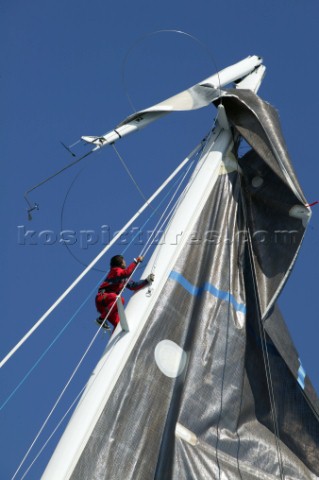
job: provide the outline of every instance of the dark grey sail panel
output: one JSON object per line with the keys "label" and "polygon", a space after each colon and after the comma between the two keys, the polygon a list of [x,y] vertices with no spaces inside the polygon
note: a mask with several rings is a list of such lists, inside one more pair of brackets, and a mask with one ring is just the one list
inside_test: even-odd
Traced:
{"label": "dark grey sail panel", "polygon": [[[163,440],[166,436],[174,433],[179,404],[179,397],[186,381],[185,374],[172,379],[162,374],[154,360],[154,352],[156,347],[162,340],[169,339],[182,347],[187,354],[187,372],[188,382],[193,383],[191,390],[195,402],[201,389],[204,400],[206,388],[215,398],[209,398],[211,415],[217,418],[219,413],[218,400],[222,382],[221,372],[225,367],[219,356],[225,355],[223,350],[227,333],[227,319],[236,315],[236,310],[231,303],[210,293],[208,285],[215,285],[212,281],[212,263],[216,266],[215,273],[219,292],[228,292],[231,283],[235,291],[241,282],[241,276],[237,267],[238,258],[229,256],[230,242],[198,242],[193,238],[185,249],[163,291],[159,301],[151,315],[143,333],[128,362],[129,367],[125,369],[98,423],[98,438],[91,438],[72,478],[154,478]],[[234,235],[225,221],[227,214],[223,208],[214,208],[217,201],[221,207],[225,202],[229,204],[231,218],[237,217],[237,204],[233,201],[227,176],[223,176],[205,208],[195,232],[205,232],[208,226],[223,225],[223,237]],[[211,373],[199,368],[193,369],[192,365],[202,366],[203,361],[210,365],[212,361],[216,370],[213,389]],[[236,345],[245,340],[244,330],[236,318],[232,322],[242,332],[241,337],[235,335]],[[202,410],[195,418],[197,422],[201,416],[205,426],[205,411],[207,406],[204,401],[198,403]],[[237,359],[230,356],[231,363],[243,362],[244,347],[238,349]],[[100,458],[104,458],[102,469],[104,476],[95,476],[96,464],[100,465]],[[233,263],[228,274],[224,271],[223,256]],[[244,308],[239,294],[236,300],[240,310]],[[227,362],[227,370],[235,376],[232,365]],[[200,290],[193,294],[188,291],[197,286]],[[211,344],[212,334],[216,346],[214,351]],[[243,311],[239,315],[244,317]],[[224,252],[221,256],[221,248]]]}
{"label": "dark grey sail panel", "polygon": [[263,160],[283,182],[289,185],[302,204],[307,203],[296,176],[294,169],[290,160],[286,144],[281,129],[279,118],[277,112],[274,107],[249,90],[242,90],[228,90],[226,95],[222,97],[222,102],[226,110],[227,116],[240,134]]}
{"label": "dark grey sail panel", "polygon": [[302,365],[302,363],[297,351],[293,343],[286,325],[282,316],[278,308],[275,306],[274,310],[267,316],[264,322],[265,330],[281,356],[290,370],[296,380],[304,391],[310,404],[314,410],[315,415],[319,421],[319,400],[314,388]]}
{"label": "dark grey sail panel", "polygon": [[[87,478],[94,480],[136,479],[179,480],[243,479],[247,480],[284,478],[292,480],[315,479],[319,477],[319,429],[317,401],[305,378],[303,384],[298,375],[300,361],[284,323],[274,303],[293,264],[304,233],[302,219],[289,215],[290,208],[303,199],[291,169],[286,164],[284,173],[278,173],[277,153],[267,154],[267,163],[263,158],[265,141],[261,150],[242,159],[237,170],[221,173],[186,245],[172,270],[161,294],[122,372],[72,475],[73,480]],[[297,241],[283,247],[257,241],[253,232],[272,226],[295,229]],[[183,353],[180,368],[169,373],[171,365],[166,363],[168,357],[155,357],[160,345],[165,349],[178,347]],[[250,188],[253,172],[263,175],[264,181],[260,190]],[[273,181],[286,186],[286,194],[276,197],[277,189],[272,189]],[[241,129],[252,130],[255,138],[257,128],[249,121]],[[287,171],[297,188],[288,189]],[[275,165],[268,163],[271,156]]]}
{"label": "dark grey sail panel", "polygon": [[245,200],[244,205],[248,228],[253,248],[253,264],[255,271],[261,313],[262,318],[274,303],[292,267],[301,243],[309,216],[309,212],[305,206],[306,202],[288,155],[287,149],[281,131],[277,112],[273,107],[248,90],[236,90],[223,97],[223,104],[235,131],[239,134],[251,145],[252,149],[240,159],[240,165],[243,170],[242,183]]}

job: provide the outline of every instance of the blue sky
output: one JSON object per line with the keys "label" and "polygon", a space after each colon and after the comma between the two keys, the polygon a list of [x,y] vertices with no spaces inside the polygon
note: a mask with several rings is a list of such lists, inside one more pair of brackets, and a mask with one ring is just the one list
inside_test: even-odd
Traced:
{"label": "blue sky", "polygon": [[[2,174],[0,207],[3,224],[1,242],[2,308],[1,359],[14,346],[99,251],[109,232],[112,236],[135,212],[143,202],[111,147],[103,149],[30,194],[30,200],[41,205],[30,223],[27,218],[24,192],[74,159],[59,143],[73,144],[82,135],[100,135],[111,129],[136,109],[147,107],[196,83],[222,68],[253,54],[263,56],[267,72],[259,94],[278,109],[289,151],[308,202],[319,200],[317,148],[317,126],[319,61],[317,56],[319,7],[317,0],[249,0],[203,1],[119,2],[67,0],[63,1],[34,0],[30,2],[4,0],[0,7],[1,69],[0,73]],[[127,248],[124,242],[112,250],[43,324],[0,371],[1,393],[1,479],[11,478],[95,333],[93,293],[108,266],[109,256]],[[215,110],[210,107],[199,111],[175,114],[118,143],[117,147],[147,198],[205,135],[213,122]],[[304,367],[319,393],[319,358],[317,344],[318,331],[319,237],[319,205],[313,207],[313,216],[295,267],[279,302]],[[84,384],[104,349],[108,336],[100,334],[25,464],[28,466]],[[59,430],[25,478],[38,479],[52,453],[61,431]],[[74,230],[76,240],[69,253],[59,240],[64,230]],[[141,246],[136,242],[124,252],[128,259],[138,254]],[[72,318],[70,325],[47,352],[48,347]],[[86,242],[88,229],[95,232],[90,246]],[[190,35],[169,32],[154,33],[160,30],[181,30]],[[77,144],[75,151],[85,153],[84,148]]]}

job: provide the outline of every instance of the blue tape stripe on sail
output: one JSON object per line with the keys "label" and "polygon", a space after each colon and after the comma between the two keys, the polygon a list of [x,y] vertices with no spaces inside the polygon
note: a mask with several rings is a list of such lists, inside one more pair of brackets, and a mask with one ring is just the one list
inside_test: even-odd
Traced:
{"label": "blue tape stripe on sail", "polygon": [[234,307],[236,311],[241,312],[245,314],[246,312],[246,306],[237,302],[233,295],[228,292],[217,289],[215,286],[208,282],[205,282],[200,288],[192,284],[181,274],[175,271],[172,271],[169,276],[169,278],[173,279],[182,285],[191,295],[198,296],[204,291],[208,292],[217,298],[224,300],[230,303]]}
{"label": "blue tape stripe on sail", "polygon": [[305,387],[305,381],[306,373],[301,363],[300,359],[299,358],[300,365],[298,371],[298,376],[297,380],[302,389],[306,388]]}

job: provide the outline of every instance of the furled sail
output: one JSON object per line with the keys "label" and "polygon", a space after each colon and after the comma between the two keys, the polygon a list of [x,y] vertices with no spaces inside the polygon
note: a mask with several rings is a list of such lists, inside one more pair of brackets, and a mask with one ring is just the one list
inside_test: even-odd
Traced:
{"label": "furled sail", "polygon": [[[181,240],[182,244],[157,288],[156,299],[145,313],[143,322],[132,346],[126,351],[124,365],[113,378],[112,390],[107,395],[84,445],[64,478],[101,480],[120,479],[246,479],[275,479],[306,480],[319,478],[319,403],[310,381],[303,370],[298,355],[276,304],[276,300],[294,264],[309,218],[309,210],[289,159],[275,110],[249,90],[228,90],[221,98],[232,130],[226,133],[234,142],[226,141],[226,154],[216,164],[215,181],[207,192],[204,202],[198,202]],[[117,335],[109,346],[105,358],[125,340],[126,336]],[[129,303],[126,311],[138,310],[142,298],[140,292]],[[208,159],[217,149],[219,130],[205,152]],[[250,150],[242,156],[237,152],[241,137],[250,145]],[[190,182],[197,181],[202,172],[199,167]],[[159,265],[162,257],[157,252]]]}

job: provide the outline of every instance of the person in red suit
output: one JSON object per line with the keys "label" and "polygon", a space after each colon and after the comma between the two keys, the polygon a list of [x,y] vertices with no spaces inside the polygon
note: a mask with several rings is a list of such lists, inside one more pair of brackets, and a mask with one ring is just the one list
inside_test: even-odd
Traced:
{"label": "person in red suit", "polygon": [[[107,315],[107,321],[111,323],[115,328],[120,320],[116,302],[117,297],[123,289],[125,287],[133,291],[137,291],[147,286],[153,282],[154,278],[154,274],[150,274],[147,278],[139,281],[127,281],[132,274],[139,263],[143,261],[143,256],[137,257],[127,268],[124,257],[121,255],[112,256],[110,263],[110,269],[104,281],[99,288],[95,300],[96,307],[100,315],[97,319],[97,323],[101,325],[106,329],[111,330],[105,319]],[[122,304],[124,304],[124,299],[121,297]]]}

